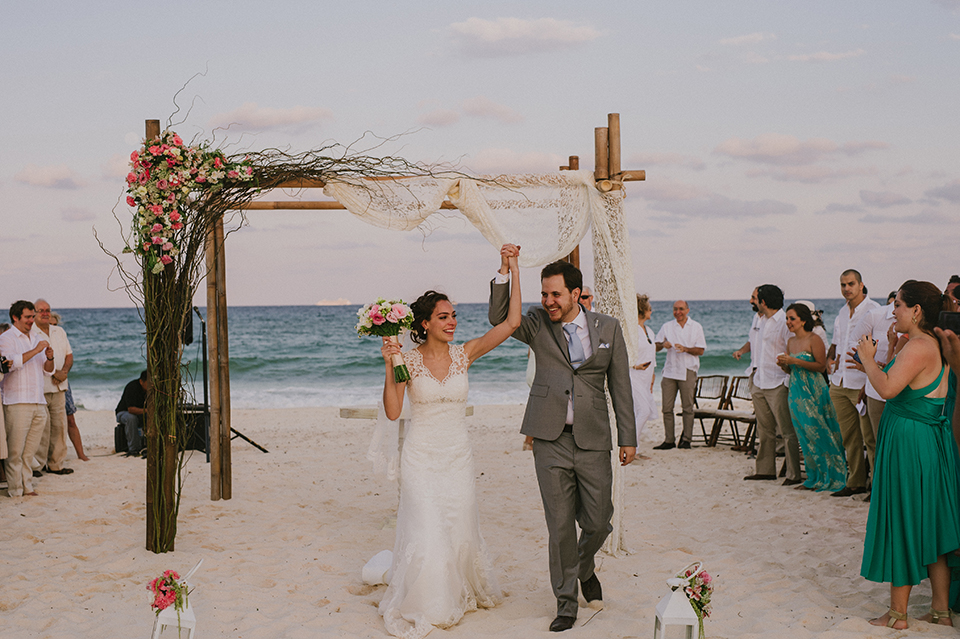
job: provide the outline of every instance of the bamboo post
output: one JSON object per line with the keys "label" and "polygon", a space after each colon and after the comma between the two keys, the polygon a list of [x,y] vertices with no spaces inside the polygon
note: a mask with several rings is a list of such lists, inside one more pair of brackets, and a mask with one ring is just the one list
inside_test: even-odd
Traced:
{"label": "bamboo post", "polygon": [[219,453],[220,459],[220,492],[223,499],[232,499],[231,456],[231,420],[230,397],[227,307],[225,273],[225,252],[223,222],[222,217],[217,220],[215,228],[215,239],[217,267],[216,272],[218,355],[220,406],[219,437],[220,441]]}
{"label": "bamboo post", "polygon": [[610,113],[608,116],[608,175],[614,181],[613,186],[613,190],[618,190],[623,187],[620,183],[621,165],[620,124],[620,117],[618,113]]}
{"label": "bamboo post", "polygon": [[[156,515],[156,506],[154,498],[159,478],[159,463],[160,451],[157,446],[153,445],[156,441],[155,408],[154,395],[152,389],[148,389],[145,405],[144,426],[144,438],[147,445],[146,484],[146,526],[145,530],[146,540],[146,549],[155,552],[159,551],[154,547],[155,537],[150,533],[157,528]],[[145,120],[145,136],[147,140],[154,139],[160,135],[160,120]]]}
{"label": "bamboo post", "polygon": [[598,181],[606,180],[610,178],[609,169],[609,136],[607,127],[597,127],[595,130],[595,179]]}
{"label": "bamboo post", "polygon": [[210,431],[208,439],[210,448],[209,452],[211,480],[210,485],[210,499],[214,501],[221,499],[220,427],[221,412],[220,393],[219,342],[219,325],[217,307],[217,281],[216,236],[213,226],[207,232],[205,252],[206,262],[206,319],[208,331],[208,357],[210,400]]}
{"label": "bamboo post", "polygon": [[[579,269],[580,265],[580,249],[578,244],[567,256],[562,259]],[[568,156],[568,166],[560,166],[558,170],[579,170],[579,156]]]}

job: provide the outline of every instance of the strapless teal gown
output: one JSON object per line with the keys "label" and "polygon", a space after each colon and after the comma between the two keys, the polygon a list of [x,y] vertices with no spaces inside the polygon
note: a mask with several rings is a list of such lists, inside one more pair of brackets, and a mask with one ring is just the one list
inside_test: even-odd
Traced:
{"label": "strapless teal gown", "polygon": [[[846,485],[846,463],[841,433],[834,407],[829,396],[829,390],[822,374],[794,365],[791,369],[788,400],[791,416],[803,454],[807,479],[803,486],[819,491],[838,491]],[[805,361],[815,361],[811,352],[802,352],[794,356]]]}
{"label": "strapless teal gown", "polygon": [[947,419],[943,416],[944,400],[924,397],[939,386],[943,371],[936,381],[924,388],[913,390],[908,386],[894,398],[887,401],[879,427],[876,451],[876,465],[860,575],[871,581],[889,582],[894,586],[915,585],[927,577],[927,566],[936,562],[938,557],[960,548],[960,485],[954,439]]}

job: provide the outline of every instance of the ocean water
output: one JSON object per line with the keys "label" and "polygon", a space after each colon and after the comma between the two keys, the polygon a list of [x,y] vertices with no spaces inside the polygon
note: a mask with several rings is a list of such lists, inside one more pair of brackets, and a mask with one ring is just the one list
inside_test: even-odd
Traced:
{"label": "ocean water", "polygon": [[[381,394],[384,372],[378,338],[358,338],[354,330],[357,306],[230,307],[228,311],[229,324],[231,397],[233,408],[267,408],[337,406],[375,403]],[[75,363],[70,378],[76,402],[87,410],[114,410],[125,384],[138,376],[145,367],[144,325],[137,309],[59,309],[74,352]],[[753,312],[746,301],[690,301],[691,317],[703,325],[708,347],[701,361],[701,374],[741,375],[747,363],[734,360],[730,354],[746,341]],[[469,401],[475,404],[518,404],[526,401],[528,389],[525,383],[526,345],[510,339],[474,364],[471,369]],[[486,304],[458,304],[457,343],[480,336],[488,329]],[[195,396],[202,401],[200,322],[194,316],[194,344],[185,348],[185,363],[194,380]],[[655,331],[672,317],[672,301],[654,301],[650,326]],[[827,332],[832,332],[832,321],[843,300],[813,300],[824,313]],[[665,352],[658,353],[658,368],[662,368]]]}

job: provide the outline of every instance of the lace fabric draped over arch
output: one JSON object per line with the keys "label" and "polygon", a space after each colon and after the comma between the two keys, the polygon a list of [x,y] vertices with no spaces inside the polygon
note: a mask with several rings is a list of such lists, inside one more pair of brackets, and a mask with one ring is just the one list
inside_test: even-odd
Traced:
{"label": "lace fabric draped over arch", "polygon": [[[453,174],[379,181],[351,180],[329,180],[323,192],[339,201],[352,213],[367,222],[385,228],[412,231],[439,210],[441,204],[447,197],[495,248],[509,241],[521,245],[520,265],[527,268],[541,266],[570,254],[592,226],[594,259],[594,284],[599,310],[620,320],[626,344],[635,344],[638,336],[634,279],[630,243],[623,210],[624,190],[602,193],[596,187],[593,173],[589,171],[561,171],[557,173],[486,176],[475,179]],[[614,529],[604,549],[615,554],[626,550],[622,537],[623,476],[614,457]],[[612,432],[617,440],[613,412],[608,407]],[[628,349],[631,366],[635,362],[633,349]]]}
{"label": "lace fabric draped over arch", "polygon": [[472,451],[466,430],[465,411],[468,389],[467,370],[469,362],[462,345],[450,345],[452,362],[446,377],[438,380],[424,364],[420,353],[416,348],[403,354],[412,377],[407,387],[413,419],[406,434],[400,462],[400,504],[398,509],[393,564],[388,575],[388,586],[379,606],[388,633],[405,639],[419,639],[436,627],[449,627],[457,624],[466,612],[482,607],[494,607],[502,598],[485,543],[480,533]]}

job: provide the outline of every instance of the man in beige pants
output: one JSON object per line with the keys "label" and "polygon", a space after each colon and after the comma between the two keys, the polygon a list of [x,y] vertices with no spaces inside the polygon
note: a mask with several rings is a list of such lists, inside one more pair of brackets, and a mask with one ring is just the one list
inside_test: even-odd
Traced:
{"label": "man in beige pants", "polygon": [[58,475],[66,475],[75,472],[71,469],[63,466],[67,453],[66,434],[67,426],[65,398],[67,386],[67,376],[73,364],[72,348],[64,330],[58,326],[51,324],[51,307],[45,299],[38,299],[34,304],[36,312],[35,321],[31,330],[43,340],[48,341],[54,352],[54,374],[44,378],[44,396],[46,400],[47,421],[33,465],[34,475],[41,470]]}
{"label": "man in beige pants", "polygon": [[867,492],[867,473],[864,461],[864,446],[872,469],[874,465],[875,437],[869,418],[859,413],[857,404],[866,381],[866,374],[846,365],[845,359],[861,336],[856,334],[856,328],[868,312],[879,307],[878,303],[866,297],[866,288],[858,271],[850,269],[843,272],[840,278],[841,293],[847,303],[840,309],[835,321],[831,346],[827,355],[828,370],[833,372],[830,378],[830,396],[836,411],[845,450],[848,469],[846,486],[831,496],[843,497]]}

